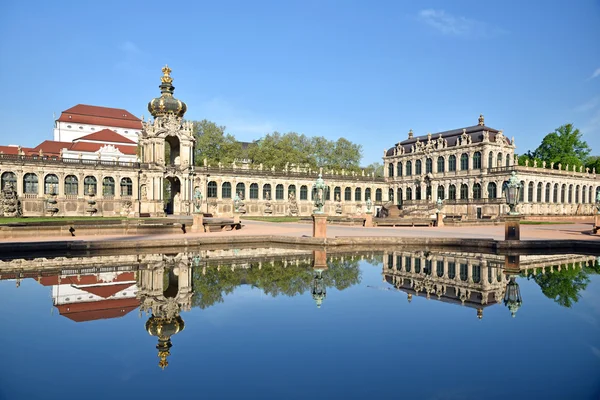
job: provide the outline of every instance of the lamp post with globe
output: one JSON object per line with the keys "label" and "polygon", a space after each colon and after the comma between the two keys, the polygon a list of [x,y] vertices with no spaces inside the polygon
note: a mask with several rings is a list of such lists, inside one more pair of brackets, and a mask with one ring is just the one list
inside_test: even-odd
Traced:
{"label": "lamp post with globe", "polygon": [[522,189],[522,186],[517,177],[516,171],[512,171],[511,176],[508,181],[503,186],[503,190],[506,198],[506,202],[509,207],[509,211],[505,218],[505,240],[520,240],[520,215],[516,210],[520,197],[520,193]]}

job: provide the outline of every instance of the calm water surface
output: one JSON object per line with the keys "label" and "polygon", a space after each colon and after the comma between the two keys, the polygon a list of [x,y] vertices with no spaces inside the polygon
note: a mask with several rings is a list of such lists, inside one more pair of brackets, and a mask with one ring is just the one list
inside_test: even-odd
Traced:
{"label": "calm water surface", "polygon": [[284,249],[226,249],[185,253],[149,254],[0,261],[0,310],[3,338],[0,389],[0,399],[162,399],[166,398],[247,399],[388,399],[600,399],[600,269],[596,257],[573,255],[522,256],[516,260],[518,273],[503,256],[448,252],[397,251],[340,254]]}

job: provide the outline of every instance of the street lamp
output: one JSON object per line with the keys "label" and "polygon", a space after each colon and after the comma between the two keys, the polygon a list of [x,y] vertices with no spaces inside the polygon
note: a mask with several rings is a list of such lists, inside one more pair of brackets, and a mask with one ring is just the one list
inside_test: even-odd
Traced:
{"label": "street lamp", "polygon": [[514,318],[516,313],[522,304],[522,298],[520,293],[520,289],[515,276],[511,276],[508,284],[507,285],[504,300],[504,305],[508,307],[512,317]]}
{"label": "street lamp", "polygon": [[312,296],[315,301],[318,308],[320,308],[322,303],[326,296],[326,288],[324,284],[322,275],[323,269],[316,269],[316,275],[314,278],[313,283]]}
{"label": "street lamp", "polygon": [[506,202],[510,209],[508,213],[510,215],[518,215],[520,214],[516,211],[516,207],[519,201],[520,196],[520,192],[522,189],[521,185],[516,175],[516,171],[512,171],[511,176],[508,181],[504,186],[504,190],[506,198]]}

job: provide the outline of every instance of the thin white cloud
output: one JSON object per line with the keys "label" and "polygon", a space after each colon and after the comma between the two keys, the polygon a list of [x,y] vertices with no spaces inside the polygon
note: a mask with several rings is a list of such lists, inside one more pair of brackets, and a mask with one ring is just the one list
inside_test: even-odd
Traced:
{"label": "thin white cloud", "polygon": [[505,33],[502,29],[490,26],[484,22],[471,19],[461,16],[456,16],[448,13],[443,10],[427,9],[419,11],[418,19],[425,24],[436,30],[444,35],[453,36],[478,36],[483,37]]}
{"label": "thin white cloud", "polygon": [[141,51],[133,42],[129,41],[125,41],[119,45],[119,49],[123,52],[127,54],[133,54],[131,55],[139,54],[142,52]]}
{"label": "thin white cloud", "polygon": [[586,112],[594,109],[598,106],[600,105],[600,96],[595,96],[588,101],[584,103],[577,106],[574,110],[577,112]]}
{"label": "thin white cloud", "polygon": [[597,68],[593,73],[591,77],[588,79],[593,79],[600,76],[600,68]]}

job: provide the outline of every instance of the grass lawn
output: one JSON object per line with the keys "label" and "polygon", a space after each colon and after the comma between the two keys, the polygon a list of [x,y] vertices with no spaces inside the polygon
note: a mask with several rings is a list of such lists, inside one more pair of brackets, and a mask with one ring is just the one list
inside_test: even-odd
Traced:
{"label": "grass lawn", "polygon": [[259,217],[249,216],[247,217],[241,217],[242,220],[262,221],[265,222],[297,222],[301,219],[298,217],[289,216],[277,217]]}
{"label": "grass lawn", "polygon": [[0,225],[4,224],[25,223],[30,223],[64,221],[66,222],[71,221],[78,221],[105,220],[123,220],[128,218],[126,217],[19,217],[21,218],[13,217],[0,217]]}

